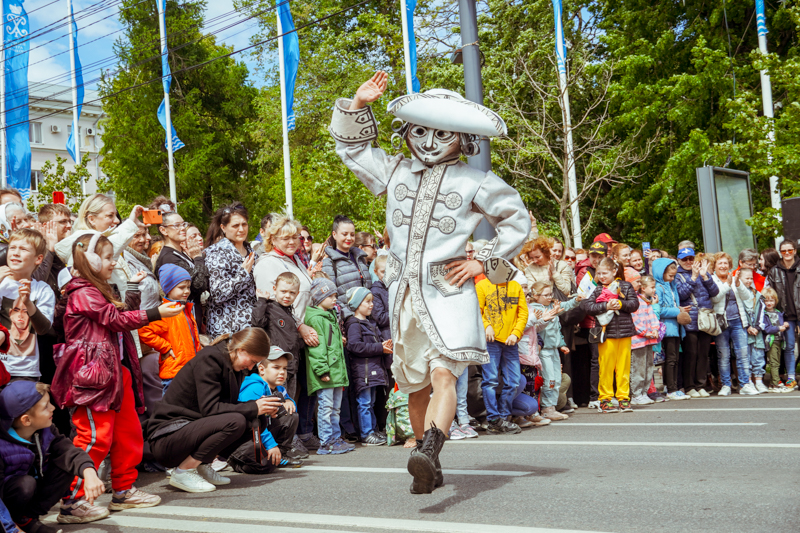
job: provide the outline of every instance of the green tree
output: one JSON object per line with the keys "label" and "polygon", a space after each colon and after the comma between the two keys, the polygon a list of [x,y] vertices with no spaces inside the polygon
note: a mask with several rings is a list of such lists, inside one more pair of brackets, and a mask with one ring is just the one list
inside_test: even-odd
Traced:
{"label": "green tree", "polygon": [[[247,82],[248,70],[245,65],[230,58],[222,58],[195,69],[179,72],[183,68],[195,66],[229,53],[233,49],[217,44],[213,36],[200,33],[206,0],[167,1],[166,20],[170,50],[169,60],[173,75],[171,98],[172,121],[179,137],[187,145],[174,153],[179,212],[188,220],[204,228],[213,212],[221,205],[236,199],[244,202],[252,212],[251,224],[256,223],[262,210],[260,184],[251,164],[255,148],[246,125],[255,115],[253,100],[258,91]],[[104,143],[102,168],[122,205],[144,204],[159,194],[168,194],[168,162],[164,131],[157,119],[156,112],[163,98],[162,84],[157,82],[130,89],[126,89],[161,76],[158,18],[155,2],[122,0],[119,16],[125,33],[114,46],[123,68],[102,81],[100,90],[107,119],[102,122]]]}
{"label": "green tree", "polygon": [[[66,171],[64,164],[67,160],[57,155],[55,166],[50,160],[46,160],[41,170],[44,179],[39,185],[36,193],[30,195],[27,202],[28,211],[35,212],[38,206],[52,202],[54,192],[59,191],[64,193],[65,203],[73,213],[77,213],[79,208],[85,197],[82,193],[81,180],[86,184],[90,180],[91,175],[87,168],[90,158],[89,154],[84,154],[80,164],[70,171]],[[96,185],[98,191],[106,191],[108,187],[107,182],[102,181]]]}

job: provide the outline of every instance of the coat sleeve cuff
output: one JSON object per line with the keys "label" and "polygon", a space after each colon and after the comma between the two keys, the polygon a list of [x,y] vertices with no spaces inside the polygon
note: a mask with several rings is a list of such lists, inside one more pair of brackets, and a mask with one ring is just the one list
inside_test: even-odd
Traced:
{"label": "coat sleeve cuff", "polygon": [[377,122],[369,106],[356,110],[349,110],[352,99],[341,98],[336,101],[331,122],[329,129],[330,133],[336,141],[345,144],[361,144],[368,143],[378,138],[378,133]]}
{"label": "coat sleeve cuff", "polygon": [[154,307],[154,308],[147,309],[146,312],[148,322],[154,322],[162,319],[161,318],[161,317],[158,307]]}

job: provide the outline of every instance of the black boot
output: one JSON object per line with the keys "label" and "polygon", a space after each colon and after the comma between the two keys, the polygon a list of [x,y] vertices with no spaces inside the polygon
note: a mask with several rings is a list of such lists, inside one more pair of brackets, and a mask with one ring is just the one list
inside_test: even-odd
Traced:
{"label": "black boot", "polygon": [[408,463],[408,471],[414,477],[410,490],[412,494],[430,494],[434,488],[443,484],[443,480],[438,455],[442,448],[446,437],[444,433],[434,425],[425,432],[422,443],[417,442],[417,447],[413,450]]}

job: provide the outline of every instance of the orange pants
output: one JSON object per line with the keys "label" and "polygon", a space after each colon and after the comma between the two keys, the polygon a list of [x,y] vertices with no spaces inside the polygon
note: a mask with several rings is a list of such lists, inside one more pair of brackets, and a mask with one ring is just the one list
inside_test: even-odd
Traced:
{"label": "orange pants", "polygon": [[629,400],[630,392],[631,340],[630,336],[625,338],[609,339],[598,345],[599,356],[598,360],[599,364],[599,400],[610,400],[614,395],[614,379],[616,373],[616,399],[621,400]]}
{"label": "orange pants", "polygon": [[[82,406],[76,408],[71,419],[78,432],[72,444],[85,450],[92,459],[97,469],[110,451],[112,488],[117,492],[130,489],[138,477],[136,466],[141,462],[143,451],[143,438],[141,425],[136,411],[130,371],[122,366],[123,384],[123,399],[120,412],[111,411],[101,412]],[[71,498],[80,499],[84,496],[82,479],[76,477],[71,486]]]}

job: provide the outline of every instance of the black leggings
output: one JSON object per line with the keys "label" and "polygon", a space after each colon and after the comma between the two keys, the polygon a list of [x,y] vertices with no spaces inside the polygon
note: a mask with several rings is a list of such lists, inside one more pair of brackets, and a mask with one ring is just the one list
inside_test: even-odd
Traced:
{"label": "black leggings", "polygon": [[165,467],[170,468],[177,467],[189,456],[205,464],[213,461],[218,456],[227,457],[241,444],[252,437],[247,430],[249,425],[245,417],[239,413],[225,413],[204,418],[192,422],[172,433],[150,442],[151,451],[158,462]]}
{"label": "black leggings", "polygon": [[662,346],[665,356],[665,360],[663,370],[663,379],[668,393],[672,393],[678,391],[678,382],[677,384],[680,339],[677,337],[665,337],[662,341]]}
{"label": "black leggings", "polygon": [[708,366],[708,358],[712,337],[707,333],[700,331],[687,331],[683,341],[683,383],[685,390],[700,389],[707,380]]}
{"label": "black leggings", "polygon": [[65,471],[53,465],[52,457],[45,469],[43,476],[38,480],[31,476],[27,475],[11,477],[5,480],[2,490],[2,499],[14,520],[20,523],[25,517],[34,519],[46,514],[50,509],[56,503],[67,493],[74,478],[74,474]]}

